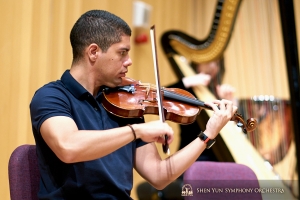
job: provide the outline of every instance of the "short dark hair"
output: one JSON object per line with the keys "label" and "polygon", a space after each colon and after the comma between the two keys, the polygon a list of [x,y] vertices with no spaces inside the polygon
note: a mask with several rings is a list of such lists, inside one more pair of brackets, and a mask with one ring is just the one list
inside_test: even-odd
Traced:
{"label": "short dark hair", "polygon": [[82,15],[76,22],[73,27],[70,33],[70,40],[73,52],[73,62],[78,61],[83,56],[83,52],[84,48],[93,43],[97,44],[105,53],[112,44],[117,43],[121,41],[121,36],[124,35],[131,36],[131,30],[127,23],[119,17],[107,11],[101,10],[90,10]]}

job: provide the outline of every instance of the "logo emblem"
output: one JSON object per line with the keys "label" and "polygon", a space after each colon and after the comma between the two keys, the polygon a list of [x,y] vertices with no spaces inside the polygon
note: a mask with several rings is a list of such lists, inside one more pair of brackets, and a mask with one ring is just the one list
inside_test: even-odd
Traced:
{"label": "logo emblem", "polygon": [[191,185],[190,184],[187,184],[183,185],[182,189],[181,196],[193,196],[193,190]]}

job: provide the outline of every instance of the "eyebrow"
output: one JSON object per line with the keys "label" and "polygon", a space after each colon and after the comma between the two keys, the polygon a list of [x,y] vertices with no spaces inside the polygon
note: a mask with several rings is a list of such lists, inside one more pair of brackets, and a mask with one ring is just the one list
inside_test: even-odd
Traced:
{"label": "eyebrow", "polygon": [[127,51],[130,51],[130,49],[128,48],[123,47],[123,48],[118,49],[121,51],[125,51],[123,50]]}

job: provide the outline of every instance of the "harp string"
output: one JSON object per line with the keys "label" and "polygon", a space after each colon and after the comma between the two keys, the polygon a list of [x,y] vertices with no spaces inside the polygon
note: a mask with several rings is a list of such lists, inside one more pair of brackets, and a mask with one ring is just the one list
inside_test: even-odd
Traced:
{"label": "harp string", "polygon": [[[242,94],[239,103],[239,108],[244,110],[243,114],[245,117],[252,116],[256,116],[258,123],[258,128],[253,132],[247,135],[249,140],[265,160],[271,164],[275,173],[284,180],[292,180],[299,179],[294,175],[297,174],[296,167],[297,161],[295,155],[294,143],[292,126],[291,111],[287,86],[287,77],[284,63],[281,62],[281,49],[279,44],[281,43],[280,24],[277,1],[260,1],[250,2],[244,1],[243,4],[247,3],[247,12],[252,13],[255,11],[256,14],[250,18],[249,23],[243,22],[249,26],[255,27],[255,31],[250,30],[249,37],[245,35],[243,50],[245,55],[240,53],[241,49],[236,44],[233,48],[235,51],[235,55],[240,55],[245,56],[249,63],[253,63],[251,69],[237,63],[237,69],[242,74],[236,77],[237,83],[247,82],[245,85],[253,84],[249,87],[239,87],[245,84],[233,84],[238,87],[237,91]],[[239,26],[236,30],[235,35],[243,34]],[[255,44],[247,43],[247,38],[252,41],[260,41]],[[286,182],[289,188],[293,187],[292,185],[295,181]],[[243,18],[247,15],[243,13]]]}

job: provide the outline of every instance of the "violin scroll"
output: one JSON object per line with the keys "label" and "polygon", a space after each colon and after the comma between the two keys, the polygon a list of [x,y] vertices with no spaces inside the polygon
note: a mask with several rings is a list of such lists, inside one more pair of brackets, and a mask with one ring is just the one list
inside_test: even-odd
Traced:
{"label": "violin scroll", "polygon": [[251,132],[255,130],[257,126],[257,121],[253,118],[248,119],[246,124],[245,122],[241,115],[237,113],[236,112],[231,120],[236,122],[238,127],[242,128],[242,129],[245,134],[249,132]]}

